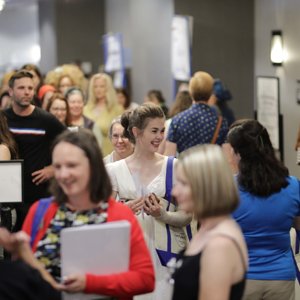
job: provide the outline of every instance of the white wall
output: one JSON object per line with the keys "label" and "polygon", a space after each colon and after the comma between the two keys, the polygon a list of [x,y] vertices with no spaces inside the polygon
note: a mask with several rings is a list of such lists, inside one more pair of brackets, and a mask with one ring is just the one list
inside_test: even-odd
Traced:
{"label": "white wall", "polygon": [[106,0],[106,19],[105,24],[106,32],[122,32],[124,37],[124,47],[131,49],[131,73],[133,101],[141,103],[148,90],[153,89],[160,89],[169,103],[172,101],[172,83],[170,53],[171,21],[174,11],[174,7],[173,0]]}
{"label": "white wall", "polygon": [[8,4],[0,14],[0,43],[1,47],[0,56],[0,73],[19,67],[26,63],[39,63],[40,59],[38,54],[36,54],[34,49],[38,49],[39,45],[38,8],[36,1],[27,1],[26,5],[18,4],[9,6]]}
{"label": "white wall", "polygon": [[[291,174],[300,177],[300,167],[296,165],[296,154],[294,150],[294,146],[296,139],[300,118],[300,105],[296,103],[296,93],[297,85],[296,80],[300,78],[300,57],[299,53],[300,45],[300,38],[299,34],[300,22],[299,14],[300,8],[300,1],[296,0],[255,0],[255,76],[275,76],[279,77],[280,83],[280,105],[284,120],[284,159],[285,163],[289,169]],[[270,48],[271,30],[281,29],[283,33],[284,46],[287,53],[287,57],[282,67],[272,67],[269,56]]]}

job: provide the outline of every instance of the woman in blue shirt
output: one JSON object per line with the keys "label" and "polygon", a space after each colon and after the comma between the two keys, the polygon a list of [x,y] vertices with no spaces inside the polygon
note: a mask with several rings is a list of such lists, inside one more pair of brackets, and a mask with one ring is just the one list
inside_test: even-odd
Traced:
{"label": "woman in blue shirt", "polygon": [[234,213],[234,217],[241,227],[247,243],[249,254],[249,269],[247,275],[247,283],[244,300],[250,300],[272,300],[290,300],[295,299],[295,280],[296,274],[290,244],[290,237],[289,233],[296,216],[300,215],[299,183],[297,178],[290,176],[288,170],[276,157],[267,130],[258,122],[254,120],[244,120],[233,123],[227,137],[228,142],[231,147],[231,161],[236,162],[238,171],[237,178],[240,196],[240,205]]}

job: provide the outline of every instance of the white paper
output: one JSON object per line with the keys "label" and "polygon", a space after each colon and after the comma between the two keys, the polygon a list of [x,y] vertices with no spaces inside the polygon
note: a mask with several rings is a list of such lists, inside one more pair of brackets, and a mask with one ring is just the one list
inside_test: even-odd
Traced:
{"label": "white paper", "polygon": [[9,161],[0,161],[0,203],[13,203],[22,202],[22,160],[11,160]]}
{"label": "white paper", "polygon": [[[90,273],[99,275],[106,274],[110,274],[126,272],[129,268],[130,246],[130,223],[127,221],[118,221],[94,225],[88,225],[63,229],[61,232],[61,257],[62,277],[73,274],[84,273]],[[86,300],[108,298],[105,296],[78,293],[74,294],[63,293],[63,300]]]}
{"label": "white paper", "polygon": [[259,77],[257,81],[257,119],[267,130],[270,136],[270,139],[275,150],[279,150],[279,107],[278,82],[278,78]]}
{"label": "white paper", "polygon": [[171,44],[171,60],[172,72],[174,79],[184,81],[189,81],[191,73],[191,59],[190,50],[191,44],[190,39],[189,18],[185,16],[174,16],[172,21]]}

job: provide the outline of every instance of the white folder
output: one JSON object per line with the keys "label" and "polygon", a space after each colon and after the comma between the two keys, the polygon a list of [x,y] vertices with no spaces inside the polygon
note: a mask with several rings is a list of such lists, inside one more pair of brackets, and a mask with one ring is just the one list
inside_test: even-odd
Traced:
{"label": "white folder", "polygon": [[[110,274],[124,272],[129,269],[130,243],[130,223],[127,221],[117,221],[94,225],[87,225],[63,229],[61,232],[61,258],[62,278],[67,275],[82,273],[80,274],[90,273],[98,275]],[[63,293],[63,300],[80,300],[105,299],[106,296],[86,294],[79,293],[73,294]]]}

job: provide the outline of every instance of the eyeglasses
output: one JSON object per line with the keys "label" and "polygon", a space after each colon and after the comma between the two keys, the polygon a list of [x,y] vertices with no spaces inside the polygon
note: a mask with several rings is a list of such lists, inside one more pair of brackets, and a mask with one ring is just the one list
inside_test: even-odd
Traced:
{"label": "eyeglasses", "polygon": [[112,136],[112,140],[116,141],[120,139],[125,140],[129,139],[123,135],[113,134]]}

